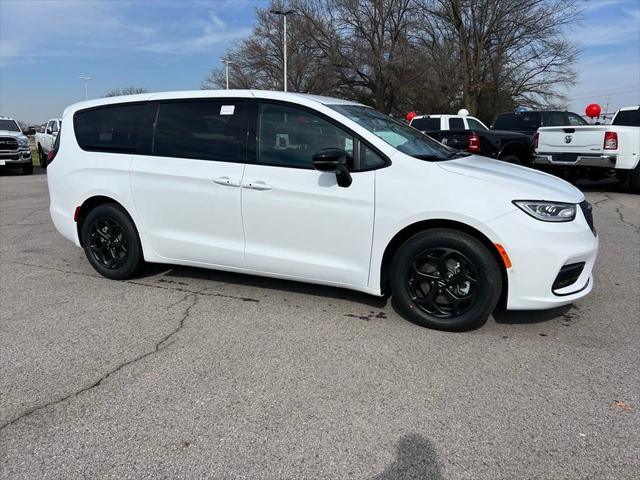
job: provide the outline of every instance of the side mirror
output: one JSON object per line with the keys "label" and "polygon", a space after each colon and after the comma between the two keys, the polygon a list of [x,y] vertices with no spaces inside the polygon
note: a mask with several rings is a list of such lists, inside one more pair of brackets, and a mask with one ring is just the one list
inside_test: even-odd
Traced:
{"label": "side mirror", "polygon": [[52,130],[51,128],[47,128],[46,131],[47,134],[52,134]]}
{"label": "side mirror", "polygon": [[348,170],[347,163],[349,155],[346,151],[338,148],[328,148],[315,153],[312,158],[312,162],[315,169],[322,172],[330,172],[335,173],[339,187],[349,187],[352,182],[352,178]]}

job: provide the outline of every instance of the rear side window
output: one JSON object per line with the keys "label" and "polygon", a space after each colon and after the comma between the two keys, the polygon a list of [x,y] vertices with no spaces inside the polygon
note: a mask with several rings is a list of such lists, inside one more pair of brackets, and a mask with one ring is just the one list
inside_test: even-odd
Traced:
{"label": "rear side window", "polygon": [[640,127],[640,110],[629,110],[619,111],[616,115],[612,123],[613,125],[626,126],[633,126]]}
{"label": "rear side window", "polygon": [[121,104],[96,108],[77,112],[73,117],[75,134],[78,144],[83,150],[119,153],[137,153],[144,154],[149,152],[150,148],[152,127],[155,110],[155,106],[151,104]]}
{"label": "rear side window", "polygon": [[440,118],[430,118],[427,117],[423,118],[418,118],[411,121],[410,125],[418,130],[423,131],[436,131],[440,130]]}
{"label": "rear side window", "polygon": [[449,118],[449,129],[452,130],[465,130],[464,121],[460,118]]}
{"label": "rear side window", "polygon": [[230,162],[244,162],[246,156],[247,134],[247,123],[244,111],[245,102],[230,100],[200,100],[196,101],[180,101],[160,104],[154,137],[153,154],[159,156]]}
{"label": "rear side window", "polygon": [[521,113],[507,113],[499,115],[496,119],[492,127],[494,130],[505,130],[522,131],[535,130],[541,125],[540,114],[536,112],[525,112]]}

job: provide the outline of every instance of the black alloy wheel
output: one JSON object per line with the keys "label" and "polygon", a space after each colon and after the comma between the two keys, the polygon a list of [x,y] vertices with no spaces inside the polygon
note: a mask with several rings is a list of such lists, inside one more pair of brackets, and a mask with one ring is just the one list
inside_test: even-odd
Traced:
{"label": "black alloy wheel", "polygon": [[413,302],[416,306],[425,312],[436,317],[446,319],[462,315],[471,309],[477,300],[479,285],[479,276],[476,268],[466,256],[457,250],[449,248],[431,248],[418,255],[412,264],[407,276],[407,287]]}
{"label": "black alloy wheel", "polygon": [[390,280],[394,306],[401,314],[414,323],[425,327],[449,331],[462,331],[476,328],[484,324],[497,305],[502,291],[502,273],[495,255],[477,238],[465,232],[447,228],[435,228],[419,232],[407,239],[395,254],[391,263]]}
{"label": "black alloy wheel", "polygon": [[86,256],[96,271],[107,278],[120,280],[129,278],[135,274],[144,263],[141,244],[137,230],[131,218],[121,206],[114,204],[103,204],[92,209],[82,219],[80,237]]}

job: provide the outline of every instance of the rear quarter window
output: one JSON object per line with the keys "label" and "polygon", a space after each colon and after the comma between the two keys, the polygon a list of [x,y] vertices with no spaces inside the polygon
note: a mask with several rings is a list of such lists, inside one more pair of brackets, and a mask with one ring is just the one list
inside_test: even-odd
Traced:
{"label": "rear quarter window", "polygon": [[626,110],[618,112],[613,120],[612,124],[622,126],[631,126],[640,127],[640,110],[636,109],[637,110]]}
{"label": "rear quarter window", "polygon": [[156,105],[148,104],[122,104],[120,105],[112,105],[76,112],[73,119],[76,139],[81,149],[88,151],[95,151],[119,153],[137,153],[144,154],[149,153],[151,145],[151,136]]}

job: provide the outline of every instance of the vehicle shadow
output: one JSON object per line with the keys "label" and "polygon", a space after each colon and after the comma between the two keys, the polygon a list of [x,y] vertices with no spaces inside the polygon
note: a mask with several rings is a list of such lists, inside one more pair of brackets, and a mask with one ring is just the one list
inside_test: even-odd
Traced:
{"label": "vehicle shadow", "polygon": [[154,264],[150,264],[138,278],[150,277],[165,272],[162,278],[173,279],[180,279],[184,281],[191,279],[207,280],[217,282],[264,289],[290,293],[296,293],[350,301],[381,309],[386,307],[388,297],[379,297],[351,290],[335,287],[312,284],[302,282],[278,279],[245,274],[205,269],[194,267]]}
{"label": "vehicle shadow", "polygon": [[581,180],[575,183],[575,186],[579,189],[584,192],[607,192],[624,193],[628,193],[626,186],[616,179],[605,179],[599,181]]}
{"label": "vehicle shadow", "polygon": [[[22,173],[21,169],[17,168],[2,168],[0,171],[0,177],[8,176],[26,177],[30,177],[31,175],[26,175]],[[46,175],[46,170],[34,165],[33,173],[32,175]]]}
{"label": "vehicle shadow", "polygon": [[373,477],[373,480],[443,480],[444,477],[437,461],[437,455],[430,441],[420,435],[414,433],[402,436],[399,441],[396,448],[396,455],[392,463],[387,466],[381,473]]}
{"label": "vehicle shadow", "polygon": [[493,313],[493,317],[496,323],[517,325],[518,324],[534,324],[541,323],[556,319],[560,317],[564,319],[571,319],[574,314],[570,311],[575,308],[572,304],[548,310],[526,310],[516,311],[498,310]]}

